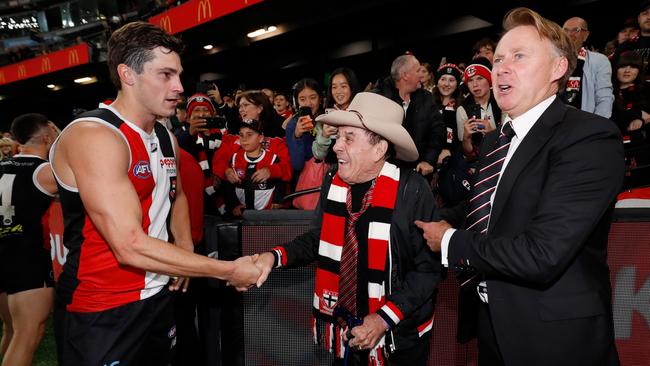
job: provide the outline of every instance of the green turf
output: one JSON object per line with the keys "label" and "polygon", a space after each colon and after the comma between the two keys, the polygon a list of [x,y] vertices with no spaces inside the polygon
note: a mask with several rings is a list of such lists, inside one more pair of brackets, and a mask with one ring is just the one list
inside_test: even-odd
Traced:
{"label": "green turf", "polygon": [[[33,360],[32,365],[35,366],[57,366],[56,347],[54,337],[53,327],[52,322],[52,317],[51,315],[47,322],[45,334],[41,342]],[[0,327],[0,337],[2,333],[2,327]],[[0,360],[2,359],[0,356]]]}

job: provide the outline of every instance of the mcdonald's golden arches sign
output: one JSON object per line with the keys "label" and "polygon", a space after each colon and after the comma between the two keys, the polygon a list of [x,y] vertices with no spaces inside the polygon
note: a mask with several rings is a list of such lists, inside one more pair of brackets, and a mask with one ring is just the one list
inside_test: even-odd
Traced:
{"label": "mcdonald's golden arches sign", "polygon": [[79,64],[79,54],[77,49],[72,49],[68,51],[68,65],[70,66],[74,65]]}
{"label": "mcdonald's golden arches sign", "polygon": [[45,73],[51,71],[52,67],[50,58],[47,56],[46,56],[41,59],[41,72]]}
{"label": "mcdonald's golden arches sign", "polygon": [[264,0],[189,0],[181,4],[148,19],[149,22],[158,26],[171,34],[176,34],[214,20],[229,14],[256,4]]}
{"label": "mcdonald's golden arches sign", "polygon": [[212,18],[212,6],[210,2],[210,0],[200,0],[197,9],[197,23],[199,23],[203,20],[209,19]]}
{"label": "mcdonald's golden arches sign", "polygon": [[167,15],[162,17],[161,16],[159,24],[160,28],[171,34],[173,33],[172,30],[172,26],[171,19],[169,15]]}
{"label": "mcdonald's golden arches sign", "polygon": [[26,67],[24,64],[20,64],[18,67],[18,73],[17,71],[18,77],[19,78],[24,78],[27,76],[27,72]]}
{"label": "mcdonald's golden arches sign", "polygon": [[0,68],[0,85],[11,83],[20,80],[26,79],[80,65],[89,63],[90,60],[89,47],[87,43],[81,43],[77,45],[44,55],[6,66]]}

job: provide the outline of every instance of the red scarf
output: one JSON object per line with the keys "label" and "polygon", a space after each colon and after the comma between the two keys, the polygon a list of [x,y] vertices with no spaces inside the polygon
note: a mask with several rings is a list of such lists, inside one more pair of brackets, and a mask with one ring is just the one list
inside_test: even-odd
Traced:
{"label": "red scarf", "polygon": [[[345,239],[345,231],[347,216],[346,201],[347,193],[351,186],[343,182],[337,173],[334,177],[325,202],[322,221],[318,264],[316,272],[314,303],[314,338],[318,342],[318,325],[325,325],[324,343],[329,350],[336,353],[338,357],[343,357],[344,347],[341,329],[332,316],[339,294],[339,270],[342,250]],[[386,300],[386,294],[390,292],[390,288],[386,289],[386,272],[391,270],[392,262],[390,255],[390,232],[392,212],[394,208],[398,190],[400,170],[394,165],[385,162],[376,181],[370,206],[365,214],[370,219],[367,236],[368,240],[368,268],[365,269],[368,279],[368,283],[358,283],[358,287],[367,286],[368,292],[368,313],[374,313],[381,309],[388,313],[394,314],[399,318],[403,317],[397,307]],[[383,349],[385,341],[383,336],[376,346],[370,352],[368,365],[384,365]]]}

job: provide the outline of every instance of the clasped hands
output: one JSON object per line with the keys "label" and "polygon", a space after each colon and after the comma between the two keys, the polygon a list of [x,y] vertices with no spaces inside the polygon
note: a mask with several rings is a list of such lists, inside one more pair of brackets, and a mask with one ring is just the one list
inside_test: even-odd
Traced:
{"label": "clasped hands", "polygon": [[227,279],[228,285],[233,286],[239,291],[245,291],[254,286],[260,287],[265,282],[275,263],[275,258],[273,254],[268,252],[260,254],[256,254],[249,256],[240,257],[233,262],[234,266],[232,273]]}

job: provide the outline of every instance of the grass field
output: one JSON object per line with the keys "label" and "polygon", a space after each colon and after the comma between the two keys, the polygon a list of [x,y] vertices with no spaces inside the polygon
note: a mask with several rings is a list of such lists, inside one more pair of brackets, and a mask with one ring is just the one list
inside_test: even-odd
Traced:
{"label": "grass field", "polygon": [[[52,322],[52,317],[51,315],[47,322],[46,332],[40,345],[35,355],[32,365],[35,366],[57,366],[56,347],[54,337]],[[2,334],[2,330],[0,326],[0,335]]]}

